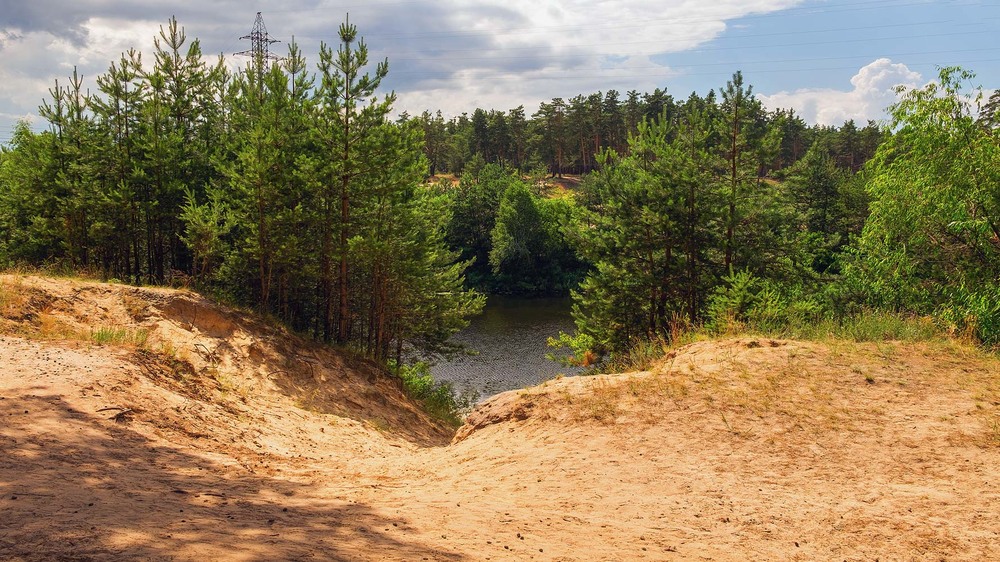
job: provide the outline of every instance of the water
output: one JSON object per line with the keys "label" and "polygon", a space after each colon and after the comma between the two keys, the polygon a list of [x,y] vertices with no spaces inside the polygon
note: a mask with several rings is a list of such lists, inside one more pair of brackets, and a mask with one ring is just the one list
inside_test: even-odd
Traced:
{"label": "water", "polygon": [[576,374],[580,369],[563,366],[558,362],[547,359],[545,355],[559,351],[546,347],[547,339],[558,335],[560,331],[571,332],[574,328],[570,312],[571,301],[567,298],[551,298],[533,299],[490,296],[482,315],[472,320],[469,327],[453,336],[453,340],[479,352],[477,356],[461,356],[449,361],[441,361],[431,369],[436,380],[450,381],[458,392],[475,392],[482,399],[501,392],[535,385],[561,374]]}

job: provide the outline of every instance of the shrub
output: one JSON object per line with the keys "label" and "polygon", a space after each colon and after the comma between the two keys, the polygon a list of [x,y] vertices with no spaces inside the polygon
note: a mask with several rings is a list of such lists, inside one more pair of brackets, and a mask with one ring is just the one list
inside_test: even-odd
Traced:
{"label": "shrub", "polygon": [[408,396],[418,401],[426,412],[435,418],[457,427],[462,424],[462,413],[475,403],[475,397],[469,396],[459,396],[449,382],[435,381],[430,372],[429,363],[422,361],[407,365],[389,365],[395,367],[402,382],[404,390]]}
{"label": "shrub", "polygon": [[709,300],[706,328],[710,333],[739,333],[747,330],[768,333],[786,333],[807,330],[828,316],[827,309],[816,295],[807,292],[802,287],[791,285],[780,285],[772,281],[758,278],[745,270],[725,276],[723,285],[717,288]]}

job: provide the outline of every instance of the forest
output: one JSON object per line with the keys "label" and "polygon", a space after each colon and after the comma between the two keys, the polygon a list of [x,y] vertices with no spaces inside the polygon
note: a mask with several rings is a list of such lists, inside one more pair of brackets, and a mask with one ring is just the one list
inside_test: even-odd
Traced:
{"label": "forest", "polygon": [[153,62],[130,50],[97,78],[98,92],[88,92],[78,74],[54,85],[39,111],[49,128],[37,133],[23,122],[0,154],[0,266],[41,265],[137,284],[182,283],[276,318],[294,329],[385,363],[450,350],[449,338],[483,307],[485,294],[573,295],[577,331],[554,342],[571,348],[579,362],[590,363],[694,327],[775,330],[879,312],[917,316],[991,346],[1000,343],[1000,146],[995,115],[1000,98],[985,96],[969,71],[947,67],[926,87],[902,91],[887,124],[810,126],[790,110],[766,110],[738,71],[716,91],[676,98],[665,90],[591,93],[544,101],[537,111],[481,109],[446,120],[440,111],[395,116],[393,93],[379,93],[390,62],[372,62],[355,26],[342,24],[337,45],[323,45],[313,68],[294,43],[279,63],[258,58],[234,73],[221,58],[212,64],[173,19],[155,39]]}

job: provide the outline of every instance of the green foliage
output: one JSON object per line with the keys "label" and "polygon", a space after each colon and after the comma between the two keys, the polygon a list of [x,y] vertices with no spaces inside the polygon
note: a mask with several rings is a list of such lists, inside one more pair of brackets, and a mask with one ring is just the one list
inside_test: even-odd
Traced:
{"label": "green foliage", "polygon": [[[434,380],[431,374],[429,365],[425,362],[417,362],[412,364],[398,366],[398,375],[408,396],[418,401],[429,415],[456,427],[462,424],[462,413],[468,409],[475,401],[473,397],[459,397],[450,383]],[[389,367],[397,367],[394,363]]]}
{"label": "green foliage", "polygon": [[718,332],[724,332],[731,331],[733,326],[748,319],[752,311],[758,308],[764,309],[765,315],[769,312],[768,308],[773,302],[773,296],[770,291],[757,287],[760,283],[747,271],[742,271],[733,274],[725,279],[726,284],[716,288],[714,293],[708,304],[708,320],[707,325],[710,330]]}
{"label": "green foliage", "polygon": [[[645,342],[672,341],[685,326],[707,325],[713,331],[730,331],[749,326],[769,331],[812,322],[834,311],[838,292],[829,290],[839,272],[847,241],[859,232],[867,210],[867,198],[859,193],[859,183],[838,161],[846,153],[845,166],[861,154],[859,137],[880,132],[872,125],[862,136],[852,124],[845,124],[847,143],[836,130],[814,129],[815,143],[809,146],[802,125],[790,112],[768,115],[737,72],[721,92],[721,101],[712,93],[703,98],[693,95],[680,105],[665,99],[657,119],[638,122],[623,151],[608,150],[597,158],[597,169],[582,182],[571,235],[579,254],[593,265],[573,297],[577,334],[555,342],[571,348],[578,359],[583,348],[599,357],[621,356]],[[778,182],[766,175],[785,158],[792,167],[780,171],[786,182]],[[783,145],[785,133],[796,136],[791,146]]]}
{"label": "green foliage", "polygon": [[476,286],[486,285],[490,273],[489,256],[492,243],[491,235],[496,223],[496,218],[503,194],[516,179],[498,166],[492,164],[484,167],[478,175],[464,174],[458,187],[452,194],[451,207],[452,213],[447,232],[447,240],[450,246],[460,251],[462,260],[473,262],[469,273],[471,285]]}
{"label": "green foliage", "polygon": [[504,192],[491,235],[492,246],[489,255],[489,261],[495,275],[503,270],[517,271],[527,277],[533,277],[538,266],[537,262],[543,251],[545,230],[536,200],[528,188],[521,182],[515,182]]}
{"label": "green foliage", "polygon": [[1000,148],[990,130],[977,122],[972,104],[982,100],[981,90],[967,88],[972,74],[955,68],[942,69],[939,80],[919,89],[902,92],[902,100],[890,109],[896,133],[880,147],[866,175],[866,186],[871,199],[871,213],[847,270],[849,288],[871,307],[922,314],[935,313],[958,326],[969,326],[984,343],[1000,343],[995,304],[1000,278]]}
{"label": "green foliage", "polygon": [[745,270],[723,277],[723,284],[716,288],[708,303],[705,327],[710,333],[737,333],[747,330],[766,333],[779,333],[812,325],[828,317],[829,309],[818,295],[808,293],[799,286],[778,283],[771,280],[757,278]]}
{"label": "green foliage", "polygon": [[213,268],[219,263],[226,253],[227,247],[225,239],[233,225],[231,214],[225,206],[223,193],[217,189],[209,189],[209,202],[200,205],[196,202],[194,193],[189,190],[179,216],[180,220],[185,224],[185,232],[179,236],[192,253],[194,277],[199,279],[211,276]]}
{"label": "green foliage", "polygon": [[145,347],[149,334],[147,330],[141,329],[134,330],[125,328],[101,327],[96,330],[92,330],[90,334],[90,339],[95,343],[99,345],[108,345],[125,346],[141,348]]}
{"label": "green foliage", "polygon": [[568,351],[570,354],[548,354],[547,358],[567,366],[590,367],[597,361],[597,357],[592,350],[596,348],[596,342],[593,337],[585,333],[578,331],[572,335],[561,331],[556,337],[548,337],[547,342],[547,347]]}
{"label": "green foliage", "polygon": [[[322,47],[317,76],[311,75],[296,44],[279,65],[259,58],[232,74],[222,60],[208,65],[197,40],[190,41],[174,18],[155,37],[152,64],[145,66],[136,50],[127,52],[96,80],[99,91],[89,96],[75,72],[66,86],[57,82],[39,113],[50,122],[50,131],[36,134],[22,123],[0,161],[0,265],[21,262],[100,271],[104,278],[153,283],[186,278],[236,304],[250,306],[324,339],[334,339],[380,362],[416,349],[434,353],[482,307],[483,297],[462,287],[466,263],[446,247],[443,234],[451,216],[445,196],[419,186],[427,172],[418,125],[407,121],[389,122],[394,95],[375,96],[389,66],[385,60],[367,74],[367,48],[353,25],[341,25],[339,48]],[[118,337],[102,330],[94,336],[102,340]]]}
{"label": "green foliage", "polygon": [[708,172],[713,161],[704,144],[709,132],[701,115],[695,114],[680,129],[666,122],[640,124],[638,135],[630,139],[630,155],[624,157],[610,151],[601,157],[601,167],[584,182],[574,236],[579,252],[595,266],[574,295],[574,314],[579,331],[593,340],[596,354],[626,350],[634,340],[649,337],[668,337],[673,316],[697,317],[712,279],[710,252],[719,236],[714,227],[721,216],[719,190]]}
{"label": "green foliage", "polygon": [[523,179],[495,164],[486,164],[475,177],[465,174],[456,190],[451,191],[451,220],[446,231],[449,245],[459,251],[463,260],[470,260],[469,284],[493,294],[505,293],[537,295],[542,294],[564,294],[577,283],[584,266],[578,258],[565,234],[565,227],[572,221],[573,205],[569,201],[544,199],[535,194]]}
{"label": "green foliage", "polygon": [[1000,342],[1000,284],[969,290],[964,287],[950,287],[944,301],[935,312],[935,316],[941,319],[954,332],[970,336],[975,340],[994,346]]}
{"label": "green foliage", "polygon": [[945,333],[941,327],[927,317],[919,317],[882,311],[869,310],[850,315],[837,321],[827,328],[828,334],[841,338],[861,342],[896,341],[903,341],[912,342],[933,340],[942,338]]}
{"label": "green foliage", "polygon": [[602,365],[600,370],[610,373],[621,373],[647,370],[657,361],[661,359],[669,348],[668,342],[659,338],[648,339],[640,338],[633,342],[622,351],[612,353]]}

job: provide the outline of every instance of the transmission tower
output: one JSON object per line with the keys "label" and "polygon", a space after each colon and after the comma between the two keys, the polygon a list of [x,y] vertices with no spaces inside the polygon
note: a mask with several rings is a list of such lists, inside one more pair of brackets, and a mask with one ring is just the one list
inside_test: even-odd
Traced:
{"label": "transmission tower", "polygon": [[270,53],[269,48],[271,44],[281,42],[271,38],[264,24],[261,12],[257,12],[252,31],[247,35],[240,37],[240,40],[251,40],[251,49],[236,53],[237,56],[247,56],[251,58],[258,72],[258,79],[263,79],[263,74],[270,62],[280,60],[278,56]]}

